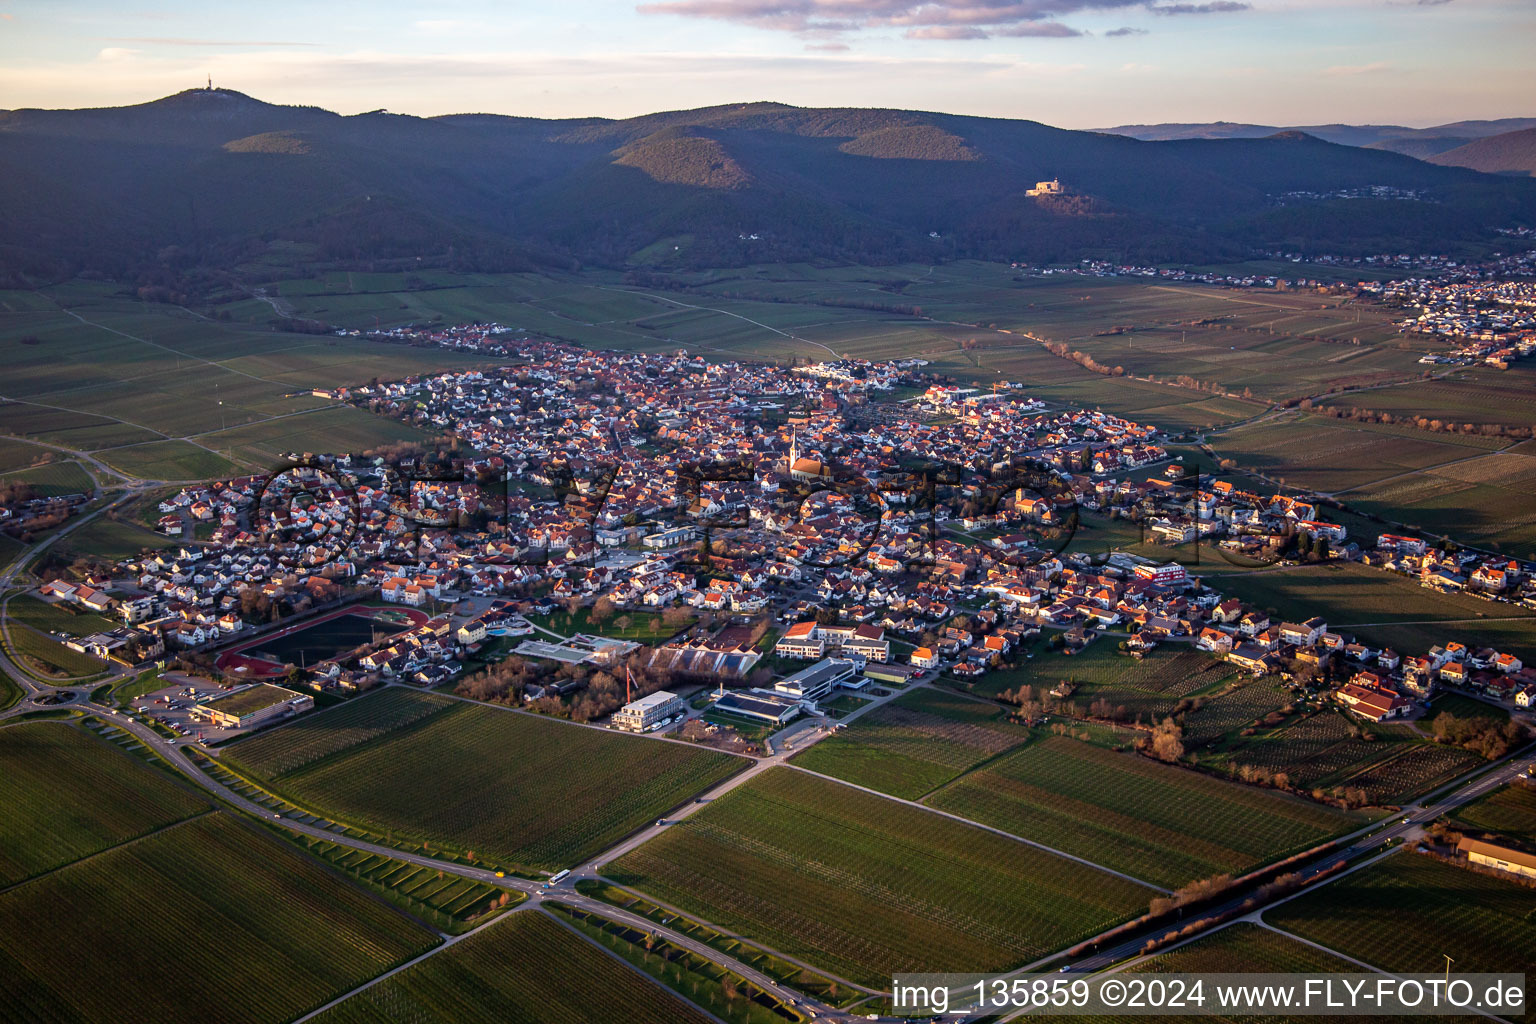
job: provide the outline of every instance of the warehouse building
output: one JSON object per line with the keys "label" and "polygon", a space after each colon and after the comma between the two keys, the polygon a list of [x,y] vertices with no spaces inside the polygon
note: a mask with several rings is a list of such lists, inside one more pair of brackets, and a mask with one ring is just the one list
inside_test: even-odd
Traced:
{"label": "warehouse building", "polygon": [[246,729],[310,710],[314,707],[314,697],[282,687],[265,683],[257,683],[202,703],[197,706],[215,726],[228,729],[233,728]]}
{"label": "warehouse building", "polygon": [[713,707],[719,711],[754,719],[776,725],[782,725],[797,716],[801,710],[801,702],[785,694],[759,689],[747,691],[734,691],[726,693],[714,702]]}

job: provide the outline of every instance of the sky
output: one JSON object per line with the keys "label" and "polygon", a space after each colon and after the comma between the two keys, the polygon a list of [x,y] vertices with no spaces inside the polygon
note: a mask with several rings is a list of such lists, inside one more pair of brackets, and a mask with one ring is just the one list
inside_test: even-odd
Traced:
{"label": "sky", "polygon": [[0,0],[0,108],[107,106],[141,102],[212,81],[270,102],[318,105],[347,114],[376,109],[420,115],[485,112],[545,117],[628,116],[659,110],[761,100],[808,106],[892,107],[1031,119],[1069,128],[1223,120],[1264,124],[1383,123],[1425,126],[1463,119],[1536,116],[1536,0],[646,0],[447,0],[431,3],[390,0],[268,0],[258,3],[199,0]]}

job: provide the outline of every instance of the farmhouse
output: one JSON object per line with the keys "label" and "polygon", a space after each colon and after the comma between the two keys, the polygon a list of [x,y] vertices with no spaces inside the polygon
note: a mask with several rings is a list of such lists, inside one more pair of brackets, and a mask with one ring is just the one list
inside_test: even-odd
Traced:
{"label": "farmhouse", "polygon": [[281,718],[311,710],[314,705],[314,697],[268,683],[258,683],[197,705],[216,726],[224,728],[249,728]]}
{"label": "farmhouse", "polygon": [[1371,721],[1376,722],[1406,714],[1411,708],[1411,703],[1390,690],[1370,688],[1350,682],[1336,692],[1336,699],[1355,713]]}

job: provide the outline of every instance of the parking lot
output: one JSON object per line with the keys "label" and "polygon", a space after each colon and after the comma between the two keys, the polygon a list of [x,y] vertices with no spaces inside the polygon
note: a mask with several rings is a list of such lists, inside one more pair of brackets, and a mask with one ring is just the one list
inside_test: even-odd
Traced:
{"label": "parking lot", "polygon": [[227,692],[226,688],[201,679],[184,683],[176,683],[138,698],[131,706],[140,714],[170,728],[178,734],[210,743],[218,743],[244,734],[242,730],[218,728],[208,722],[193,717],[195,705],[199,702]]}

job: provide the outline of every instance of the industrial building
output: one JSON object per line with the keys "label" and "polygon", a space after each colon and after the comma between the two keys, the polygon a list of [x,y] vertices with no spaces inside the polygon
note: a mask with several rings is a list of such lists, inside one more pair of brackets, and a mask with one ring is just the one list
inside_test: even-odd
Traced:
{"label": "industrial building", "polygon": [[281,718],[311,710],[315,706],[312,696],[268,683],[258,683],[215,698],[198,705],[214,725],[223,728],[251,728]]}

